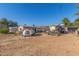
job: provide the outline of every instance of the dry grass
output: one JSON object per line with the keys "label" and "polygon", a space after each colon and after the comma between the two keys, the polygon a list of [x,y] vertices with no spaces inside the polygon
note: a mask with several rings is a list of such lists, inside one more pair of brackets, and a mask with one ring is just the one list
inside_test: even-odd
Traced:
{"label": "dry grass", "polygon": [[53,36],[42,33],[40,34],[35,35],[37,36],[30,37],[26,37],[11,35],[12,34],[4,35],[0,34],[0,55],[6,56],[10,55],[8,56],[28,56],[26,55],[33,56],[49,56],[47,55],[53,56],[58,55],[58,56],[62,55],[60,56],[67,55],[79,55],[79,37],[77,37],[73,34],[68,34],[60,36]]}

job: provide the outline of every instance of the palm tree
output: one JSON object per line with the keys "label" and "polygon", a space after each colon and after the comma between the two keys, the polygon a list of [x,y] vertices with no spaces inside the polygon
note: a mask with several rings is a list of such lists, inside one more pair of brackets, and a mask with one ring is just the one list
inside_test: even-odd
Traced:
{"label": "palm tree", "polygon": [[77,10],[76,15],[79,16],[79,4],[76,5]]}
{"label": "palm tree", "polygon": [[79,27],[79,18],[77,18],[74,22],[77,27]]}
{"label": "palm tree", "polygon": [[63,21],[63,25],[64,23],[65,27],[69,26],[70,22],[68,19],[69,18],[64,18]]}

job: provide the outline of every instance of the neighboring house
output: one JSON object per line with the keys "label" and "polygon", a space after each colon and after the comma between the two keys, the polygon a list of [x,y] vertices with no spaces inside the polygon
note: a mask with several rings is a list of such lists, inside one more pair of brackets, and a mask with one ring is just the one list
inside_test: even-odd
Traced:
{"label": "neighboring house", "polygon": [[33,30],[35,28],[31,26],[18,26],[18,31],[22,31],[28,29],[29,30]]}
{"label": "neighboring house", "polygon": [[45,32],[49,30],[49,26],[37,26],[36,29],[37,32]]}
{"label": "neighboring house", "polygon": [[75,26],[74,26],[72,27],[68,27],[68,32],[74,32],[79,28]]}
{"label": "neighboring house", "polygon": [[9,27],[9,32],[15,33],[18,29],[18,27]]}
{"label": "neighboring house", "polygon": [[24,30],[24,26],[18,26],[18,31],[23,31]]}
{"label": "neighboring house", "polygon": [[30,30],[33,30],[33,27],[29,26],[18,26],[18,31],[28,30],[26,29]]}

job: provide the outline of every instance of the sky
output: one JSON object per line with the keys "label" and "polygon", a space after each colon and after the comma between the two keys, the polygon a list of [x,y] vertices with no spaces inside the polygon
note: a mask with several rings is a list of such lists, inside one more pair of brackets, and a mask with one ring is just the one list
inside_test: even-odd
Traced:
{"label": "sky", "polygon": [[18,22],[19,25],[25,25],[23,24],[31,25],[35,24],[37,26],[43,26],[53,24],[57,24],[62,23],[62,21],[65,17],[68,18],[72,23],[78,16],[74,14],[79,10],[76,8],[76,6],[78,4],[72,3],[0,3],[0,19],[3,18],[7,18],[8,20],[12,20]]}

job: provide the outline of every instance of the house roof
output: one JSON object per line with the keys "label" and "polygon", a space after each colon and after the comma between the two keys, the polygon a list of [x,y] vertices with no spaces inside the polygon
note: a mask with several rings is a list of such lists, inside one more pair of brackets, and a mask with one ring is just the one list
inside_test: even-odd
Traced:
{"label": "house roof", "polygon": [[29,29],[30,30],[34,28],[32,27],[24,27],[24,29]]}

